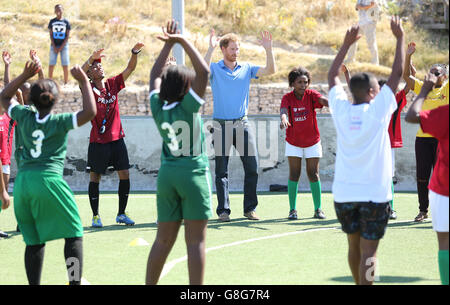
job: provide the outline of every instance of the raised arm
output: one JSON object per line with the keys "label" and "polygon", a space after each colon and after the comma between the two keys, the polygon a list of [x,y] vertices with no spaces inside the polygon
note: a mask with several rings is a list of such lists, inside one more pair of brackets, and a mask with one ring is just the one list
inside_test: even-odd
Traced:
{"label": "raised arm", "polygon": [[215,49],[218,45],[220,40],[220,37],[217,37],[215,34],[215,30],[213,29],[211,29],[209,41],[209,47],[207,52],[204,58],[207,65],[210,66],[212,58],[212,55]]}
{"label": "raised arm", "polygon": [[12,61],[11,59],[11,55],[7,51],[3,51],[2,53],[2,57],[4,64],[4,85],[6,85],[9,83],[10,79],[10,65]]}
{"label": "raised arm", "polygon": [[411,76],[412,56],[415,53],[416,49],[416,45],[414,42],[410,42],[407,47],[406,51],[404,68],[403,73],[403,78],[406,83],[411,90],[414,90],[415,83],[414,79],[409,76]]}
{"label": "raised arm", "polygon": [[328,75],[328,85],[330,90],[335,86],[340,84],[339,75],[340,70],[346,56],[351,45],[361,38],[361,35],[357,32],[359,32],[359,26],[353,26],[347,30],[344,40],[343,44],[337,54],[329,70]]}
{"label": "raised arm", "polygon": [[77,123],[79,127],[90,121],[95,117],[97,111],[95,101],[94,95],[87,76],[80,66],[76,65],[70,71],[72,75],[78,82],[82,95],[82,102],[83,106],[82,110],[77,113]]}
{"label": "raised arm", "polygon": [[350,83],[351,75],[349,70],[345,64],[344,63],[341,67],[341,73],[342,71],[345,77],[346,81],[346,82],[348,86],[349,87],[350,87]]}
{"label": "raised arm", "polygon": [[258,77],[264,76],[266,75],[270,75],[276,72],[275,60],[274,57],[272,45],[272,37],[271,33],[267,31],[263,31],[261,34],[261,38],[259,42],[264,48],[266,52],[266,66],[262,68],[259,69],[256,75]]}
{"label": "raised arm", "polygon": [[1,104],[5,110],[8,110],[11,104],[11,100],[14,96],[19,88],[30,78],[36,74],[41,67],[39,64],[32,61],[28,61],[25,65],[24,72],[16,78],[9,83],[3,90],[0,95],[0,100]]}
{"label": "raised arm", "polygon": [[422,108],[423,104],[429,93],[435,85],[437,81],[437,77],[432,73],[428,73],[425,78],[422,88],[418,96],[415,98],[408,111],[405,118],[406,122],[411,123],[420,124],[420,112]]}
{"label": "raised arm", "polygon": [[[30,56],[31,60],[32,60],[40,65],[41,65],[41,63],[40,59],[37,55],[37,54],[36,50],[31,49],[30,52]],[[40,69],[38,73],[38,78],[41,80],[45,78],[43,71],[43,69]]]}
{"label": "raised arm", "polygon": [[194,68],[196,76],[191,86],[191,88],[202,98],[205,92],[208,79],[209,67],[196,48],[180,34],[177,34],[177,26],[174,20],[173,20],[167,24],[166,31],[163,27],[163,36],[158,36],[157,38],[165,42],[165,44],[151,71],[150,78],[150,90],[158,89],[155,86],[155,80],[160,77],[163,68],[169,55],[171,49],[175,43],[180,43],[186,52],[190,59]]}
{"label": "raised arm", "polygon": [[136,69],[137,63],[138,54],[140,53],[144,45],[144,44],[139,42],[135,44],[131,51],[132,54],[129,61],[127,66],[123,72],[122,71],[122,75],[125,82],[128,78],[134,71]]}
{"label": "raised arm", "polygon": [[[386,83],[387,87],[388,85],[394,93],[396,92],[399,82],[402,76],[404,65],[405,58],[404,41],[404,34],[402,26],[400,17],[395,16],[391,18],[391,28],[392,32],[396,38],[397,42],[396,45],[396,50],[391,74]],[[409,63],[408,68],[409,70]]]}

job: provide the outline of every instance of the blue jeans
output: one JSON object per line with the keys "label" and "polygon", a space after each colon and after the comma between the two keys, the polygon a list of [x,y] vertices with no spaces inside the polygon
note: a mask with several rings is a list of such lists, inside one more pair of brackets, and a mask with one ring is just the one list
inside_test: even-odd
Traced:
{"label": "blue jeans", "polygon": [[258,159],[256,147],[256,141],[254,136],[249,130],[248,119],[243,120],[225,121],[216,121],[213,132],[213,142],[215,153],[215,179],[218,204],[216,211],[218,215],[224,213],[231,214],[229,195],[228,170],[229,155],[233,145],[239,153],[244,169],[245,178],[244,179],[244,200],[243,205],[244,209],[244,213],[254,211],[258,203],[256,191],[257,189],[258,171]]}

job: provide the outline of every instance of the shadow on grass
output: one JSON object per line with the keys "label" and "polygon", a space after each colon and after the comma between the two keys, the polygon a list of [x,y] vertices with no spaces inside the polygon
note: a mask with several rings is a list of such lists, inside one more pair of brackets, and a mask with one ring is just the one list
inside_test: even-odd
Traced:
{"label": "shadow on grass", "polygon": [[[401,283],[410,283],[427,281],[431,281],[431,280],[420,277],[415,277],[393,276],[380,276],[379,280],[374,282],[374,284]],[[353,277],[349,276],[344,276],[342,277],[335,277],[331,278],[332,281],[350,283],[354,283]]]}
{"label": "shadow on grass", "polygon": [[153,222],[154,223],[148,223],[136,224],[132,226],[129,226],[116,224],[104,226],[100,228],[86,227],[83,228],[85,234],[100,232],[105,231],[109,231],[130,230],[138,230],[148,228],[156,230],[157,228],[157,224]]}
{"label": "shadow on grass", "polygon": [[406,228],[419,229],[425,229],[429,230],[432,229],[432,223],[431,221],[421,222],[414,222],[412,219],[411,221],[407,221],[389,222],[388,224],[388,228]]}
{"label": "shadow on grass", "polygon": [[256,221],[254,220],[249,220],[244,217],[232,219],[230,222],[223,222],[217,219],[213,219],[209,221],[208,225],[208,229],[219,229],[219,230],[223,227],[248,227],[246,228],[265,230],[269,231],[271,229],[267,227],[262,227],[265,225],[269,225],[286,224],[294,226],[301,228],[306,226],[315,228],[316,227],[322,228],[333,225],[334,226],[339,223],[337,219],[324,220],[320,220],[312,218],[303,218],[296,220],[288,220],[287,218],[269,219]]}

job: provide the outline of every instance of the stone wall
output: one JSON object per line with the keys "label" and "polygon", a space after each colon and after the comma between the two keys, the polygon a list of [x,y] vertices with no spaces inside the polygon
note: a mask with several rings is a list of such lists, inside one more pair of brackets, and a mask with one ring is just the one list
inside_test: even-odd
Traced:
{"label": "stone wall", "polygon": [[[270,84],[266,85],[251,85],[250,90],[249,115],[255,115],[262,114],[266,115],[275,114],[279,114],[279,108],[282,96],[292,90],[285,84]],[[148,86],[140,87],[127,87],[119,93],[119,98],[120,112],[121,116],[142,116],[151,115],[148,100]],[[79,110],[81,106],[81,94],[79,88],[62,89],[62,101],[54,107],[56,113]],[[213,111],[213,103],[211,89],[212,88],[208,87],[205,94],[204,98],[206,102],[202,107],[201,111],[202,115],[212,115]],[[310,86],[325,95],[327,95],[326,86],[319,85]]]}

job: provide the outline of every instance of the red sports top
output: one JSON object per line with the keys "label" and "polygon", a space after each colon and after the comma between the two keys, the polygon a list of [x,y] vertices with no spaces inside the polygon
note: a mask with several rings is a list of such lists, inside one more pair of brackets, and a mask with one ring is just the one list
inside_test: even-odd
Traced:
{"label": "red sports top", "polygon": [[402,110],[407,103],[406,94],[404,90],[400,90],[396,95],[396,99],[398,107],[396,111],[392,115],[388,131],[390,136],[391,148],[399,148],[403,147],[400,115]]}
{"label": "red sports top", "polygon": [[13,140],[14,128],[17,123],[8,116],[6,112],[2,115],[0,115],[0,157],[2,165],[11,165],[12,145]]}
{"label": "red sports top", "polygon": [[449,104],[430,110],[420,112],[420,124],[423,131],[430,134],[434,137],[438,139],[437,159],[428,188],[438,194],[449,197]]}
{"label": "red sports top", "polygon": [[[101,90],[97,89],[92,82],[91,85],[93,90],[97,108],[97,116],[91,121],[92,127],[90,135],[90,142],[100,143],[103,144],[118,140],[125,136],[123,130],[119,113],[118,94],[125,86],[122,74],[117,75],[117,76],[107,79],[105,83],[105,89]],[[102,134],[99,132],[104,124],[104,133]],[[105,124],[102,123],[106,120]]]}
{"label": "red sports top", "polygon": [[290,144],[299,147],[306,148],[314,145],[320,141],[320,134],[318,128],[315,109],[324,107],[318,101],[322,95],[317,90],[307,89],[304,93],[302,100],[297,99],[293,90],[283,96],[280,108],[284,108],[288,109],[288,120],[291,125],[286,131],[286,141]]}

